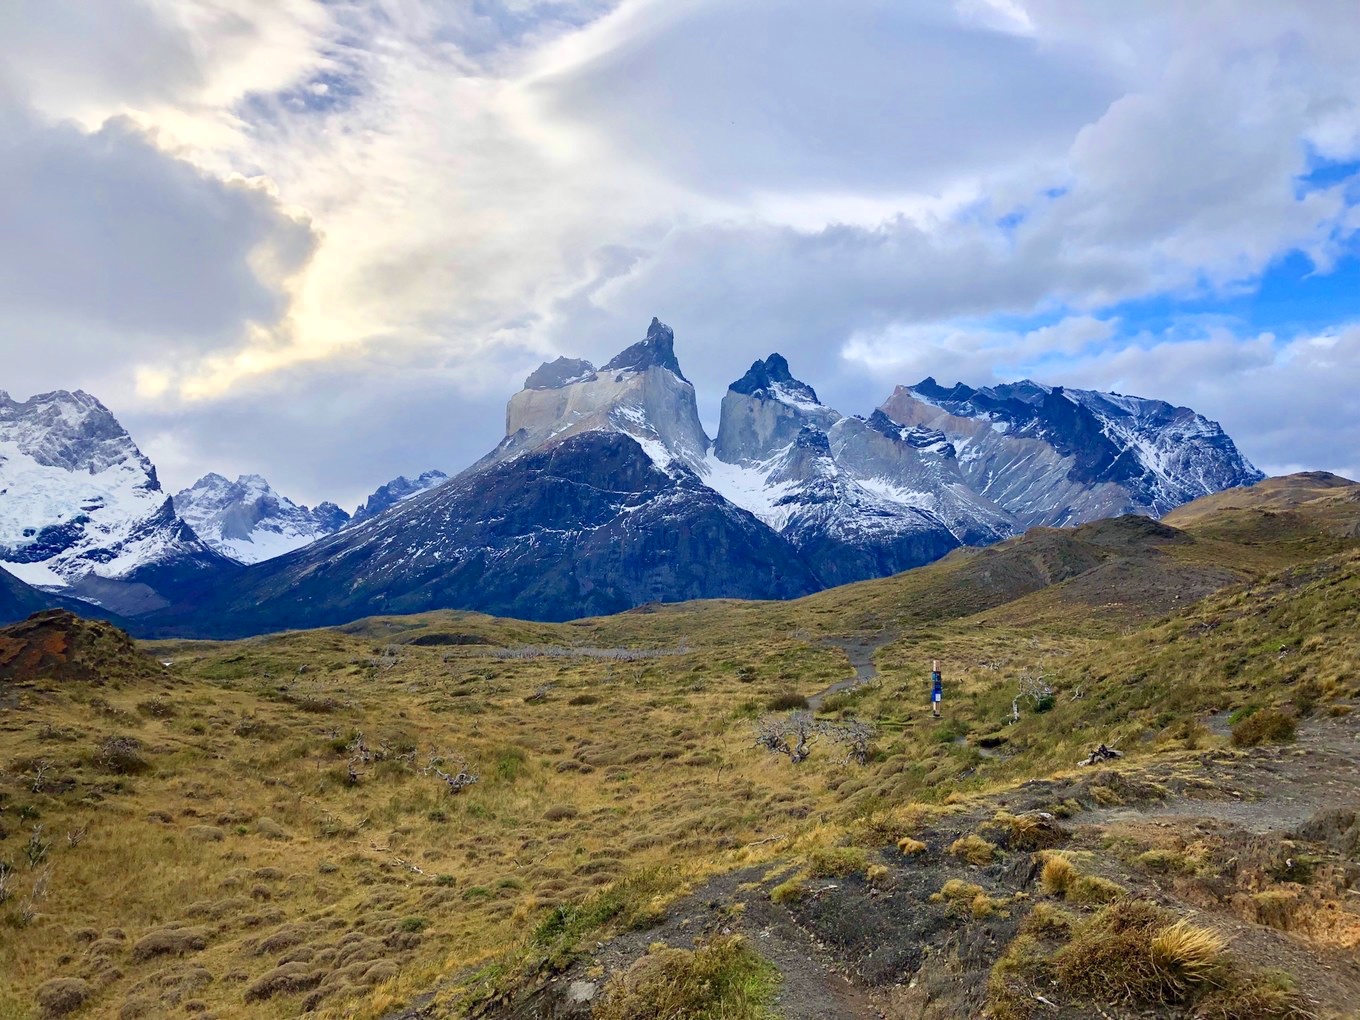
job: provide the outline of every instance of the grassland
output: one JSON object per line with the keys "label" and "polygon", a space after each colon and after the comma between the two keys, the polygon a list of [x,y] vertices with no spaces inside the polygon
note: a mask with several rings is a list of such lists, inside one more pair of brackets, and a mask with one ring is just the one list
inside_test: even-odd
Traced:
{"label": "grassland", "polygon": [[[1201,725],[1206,713],[1326,715],[1360,696],[1360,645],[1352,634],[1360,597],[1360,508],[1352,490],[1330,488],[1182,515],[1183,531],[1133,519],[1067,532],[1041,530],[999,548],[957,554],[929,568],[788,603],[696,602],[553,626],[443,612],[228,643],[151,643],[152,669],[110,656],[82,678],[40,672],[0,681],[0,855],[7,868],[0,918],[0,1018],[75,1012],[93,1016],[381,1017],[433,990],[442,1016],[493,1000],[530,974],[561,969],[610,933],[647,926],[705,880],[755,866],[797,886],[851,855],[858,875],[874,863],[863,855],[1028,780],[1065,773],[1098,742],[1116,744],[1134,762],[1158,762],[1229,741]],[[800,766],[755,746],[754,724],[853,674],[845,646],[875,649],[876,679],[820,702],[821,720],[867,720],[877,731],[868,764],[858,765],[824,737]],[[713,1015],[763,1015],[771,976],[739,946],[717,943],[680,956],[663,952],[609,999],[617,1016],[649,987],[688,988],[689,967],[712,967],[745,1006]],[[926,703],[928,662],[938,657],[946,670],[946,718],[933,720]],[[478,780],[455,792],[446,779],[462,769]],[[1011,900],[979,889],[988,912]]]}

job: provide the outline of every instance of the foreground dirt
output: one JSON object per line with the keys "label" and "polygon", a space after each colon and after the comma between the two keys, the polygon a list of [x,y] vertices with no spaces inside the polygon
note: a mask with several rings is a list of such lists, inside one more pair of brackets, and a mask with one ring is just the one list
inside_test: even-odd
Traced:
{"label": "foreground dirt", "polygon": [[[1062,778],[1032,782],[931,823],[918,833],[927,850],[909,857],[886,845],[868,858],[887,869],[871,882],[862,875],[807,880],[802,898],[781,907],[768,895],[793,869],[750,869],[713,879],[673,905],[659,925],[597,945],[562,973],[539,978],[480,1015],[518,1019],[586,1018],[609,982],[658,942],[685,948],[714,933],[739,933],[779,970],[782,980],[776,1011],[787,1020],[840,1017],[915,1020],[987,1016],[987,977],[1034,905],[1047,899],[1038,883],[1041,854],[1001,847],[996,861],[972,866],[947,852],[954,840],[985,827],[996,811],[1065,813],[1052,821],[1054,839],[1089,872],[1226,936],[1233,956],[1244,968],[1289,972],[1321,1018],[1360,1017],[1360,712],[1305,722],[1295,744],[1238,751],[1224,746],[1150,764],[1081,770]],[[1117,1003],[1067,1003],[1054,993],[1042,995],[1043,1015],[1061,1020],[1192,1016],[1178,1007],[1141,1010]],[[936,895],[951,879],[976,885],[998,907],[984,917]],[[406,1017],[439,1015],[428,1006],[405,1012]],[[1205,719],[1211,731],[1224,731],[1225,719]]]}

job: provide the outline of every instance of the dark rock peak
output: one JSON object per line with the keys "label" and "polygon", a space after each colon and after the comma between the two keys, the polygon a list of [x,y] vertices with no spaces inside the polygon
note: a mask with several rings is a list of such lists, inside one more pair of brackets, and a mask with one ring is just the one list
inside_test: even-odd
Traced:
{"label": "dark rock peak", "polygon": [[913,393],[933,402],[965,402],[971,399],[977,391],[961,382],[956,382],[953,387],[947,388],[939,385],[933,376],[928,376],[919,383],[907,388]]}
{"label": "dark rock peak", "polygon": [[866,421],[869,428],[895,441],[902,442],[914,448],[922,449],[942,443],[946,443],[948,456],[954,455],[953,444],[948,444],[946,435],[942,431],[921,426],[906,427],[897,422],[880,409],[876,409]]}
{"label": "dark rock peak", "polygon": [[349,523],[351,515],[332,501],[324,501],[311,511],[319,526],[329,532],[338,530]]}
{"label": "dark rock peak", "polygon": [[587,360],[558,357],[555,361],[542,363],[525,381],[525,389],[554,389],[596,377],[593,364]]}
{"label": "dark rock peak", "polygon": [[642,371],[654,367],[664,368],[682,380],[688,382],[682,371],[674,352],[674,334],[672,329],[654,317],[649,327],[646,338],[622,351],[601,368],[600,372]]}
{"label": "dark rock peak", "polygon": [[799,398],[814,403],[820,403],[813,388],[792,376],[786,359],[778,353],[773,353],[764,362],[756,360],[745,375],[730,386],[728,390],[741,394],[763,397],[769,395],[776,385],[786,392]]}
{"label": "dark rock peak", "polygon": [[830,457],[831,453],[829,439],[826,433],[820,429],[810,424],[804,424],[800,429],[795,441],[797,447],[801,450],[809,450]]}

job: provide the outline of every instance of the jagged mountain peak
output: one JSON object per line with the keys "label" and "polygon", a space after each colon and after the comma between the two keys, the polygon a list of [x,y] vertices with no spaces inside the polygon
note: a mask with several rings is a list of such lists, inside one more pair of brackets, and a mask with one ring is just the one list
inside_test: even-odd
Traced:
{"label": "jagged mountain peak", "polygon": [[173,496],[175,510],[204,542],[219,553],[240,563],[256,563],[294,550],[332,533],[347,524],[350,516],[333,503],[323,503],[314,510],[280,495],[262,475],[241,473],[234,482],[215,472],[202,477],[192,486]]}
{"label": "jagged mountain peak", "polygon": [[1190,410],[1152,399],[1042,384],[1028,379],[975,389],[961,382],[947,389],[929,377],[913,387],[899,387],[880,409],[901,424],[942,429],[956,447],[964,477],[978,492],[1015,514],[1022,525],[1067,525],[1125,513],[1158,515],[1206,493],[1258,481],[1262,476],[1240,453],[1218,424]]}
{"label": "jagged mountain peak", "polygon": [[6,395],[0,402],[0,556],[5,568],[29,584],[96,601],[114,611],[131,614],[165,605],[162,592],[225,564],[179,517],[161,487],[154,467],[111,412],[94,396],[83,391],[56,390],[18,402]]}
{"label": "jagged mountain peak", "polygon": [[674,352],[674,331],[654,316],[645,338],[622,351],[600,369],[600,373],[635,371],[644,371],[653,367],[665,368],[683,381],[688,382],[681,369]]}
{"label": "jagged mountain peak", "polygon": [[744,376],[729,387],[732,392],[764,398],[778,399],[788,403],[821,405],[816,393],[811,386],[797,379],[791,374],[787,360],[776,351],[763,361],[756,360]]}
{"label": "jagged mountain peak", "polygon": [[406,476],[400,476],[389,481],[370,494],[365,503],[356,508],[349,523],[356,523],[371,518],[397,504],[438,486],[449,480],[449,476],[445,472],[432,468],[413,479]]}
{"label": "jagged mountain peak", "polygon": [[525,380],[524,389],[556,389],[593,378],[596,371],[592,363],[587,360],[570,358],[561,355],[553,361],[543,363]]}
{"label": "jagged mountain peak", "polygon": [[683,375],[674,353],[674,331],[654,317],[645,339],[628,347],[598,371],[585,361],[562,358],[543,366],[528,378],[526,387],[508,401],[506,416],[506,435],[497,448],[468,470],[477,473],[504,461],[587,432],[625,433],[633,438],[662,470],[669,470],[675,460],[700,471],[710,442],[699,420],[694,388]]}

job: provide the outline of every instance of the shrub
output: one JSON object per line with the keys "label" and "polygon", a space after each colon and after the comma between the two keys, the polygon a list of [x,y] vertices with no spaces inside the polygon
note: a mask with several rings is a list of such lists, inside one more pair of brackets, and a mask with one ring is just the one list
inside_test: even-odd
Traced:
{"label": "shrub", "polygon": [[808,857],[808,873],[813,878],[835,877],[843,877],[867,871],[868,863],[866,852],[860,847],[820,847],[813,850]]}
{"label": "shrub", "polygon": [[805,894],[804,880],[797,878],[792,878],[774,887],[770,893],[770,898],[773,903],[782,905],[799,901]]}
{"label": "shrub", "polygon": [[37,987],[35,998],[44,1015],[51,1017],[63,1016],[80,1008],[89,997],[91,990],[90,985],[84,980],[70,977],[49,979]]}
{"label": "shrub", "polygon": [[771,696],[766,703],[766,708],[771,711],[784,711],[808,709],[808,702],[806,697],[793,691],[783,691]]}
{"label": "shrub", "polygon": [[654,1020],[659,1017],[684,1017],[696,1020],[757,1020],[768,1015],[766,1005],[772,1000],[778,973],[739,937],[720,937],[699,945],[692,951],[656,945],[626,971],[610,981],[599,1004],[590,1013],[597,1020]]}
{"label": "shrub", "polygon": [[149,763],[140,755],[141,742],[134,737],[126,736],[111,736],[103,741],[96,754],[96,764],[102,769],[111,773],[122,775],[130,775],[144,773],[150,768]]}
{"label": "shrub", "polygon": [[207,940],[203,932],[197,929],[174,929],[165,928],[152,930],[135,943],[132,949],[132,959],[141,961],[164,955],[182,956],[188,953],[202,950],[207,946]]}
{"label": "shrub", "polygon": [[1254,713],[1233,726],[1231,732],[1233,746],[1241,747],[1252,747],[1267,743],[1285,743],[1293,740],[1296,734],[1297,724],[1293,717],[1274,709],[1265,709]]}
{"label": "shrub", "polygon": [[948,852],[952,855],[958,857],[974,865],[983,865],[991,862],[996,854],[996,846],[976,834],[969,834],[951,843]]}
{"label": "shrub", "polygon": [[579,812],[576,807],[569,805],[556,805],[549,808],[545,811],[543,816],[546,821],[553,822],[565,820],[577,817]]}

